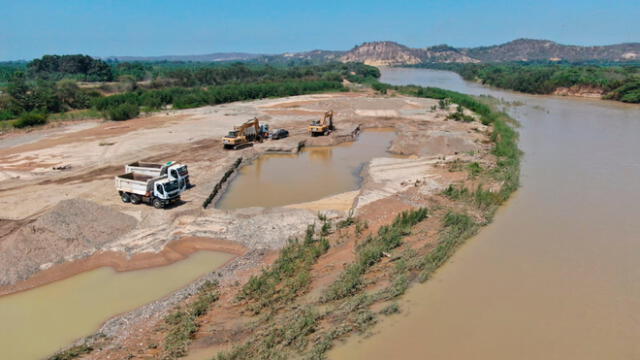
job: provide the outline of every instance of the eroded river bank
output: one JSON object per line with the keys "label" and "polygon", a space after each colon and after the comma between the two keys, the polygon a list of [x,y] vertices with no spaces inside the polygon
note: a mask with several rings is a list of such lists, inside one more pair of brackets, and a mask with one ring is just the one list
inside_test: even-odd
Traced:
{"label": "eroded river bank", "polygon": [[440,87],[477,95],[487,94],[513,103],[506,110],[522,123],[520,146],[525,153],[522,168],[522,187],[504,209],[498,212],[494,222],[460,250],[428,283],[412,288],[401,303],[402,313],[383,322],[374,335],[365,339],[353,339],[330,354],[331,359],[387,359],[391,358],[476,359],[631,359],[640,357],[640,269],[637,265],[640,258],[640,226],[636,218],[640,208],[640,163],[637,156],[640,152],[640,109],[636,106],[603,101],[561,97],[531,96],[486,88],[478,84],[465,82],[456,74],[440,71],[413,69],[388,69],[383,72],[382,82]]}

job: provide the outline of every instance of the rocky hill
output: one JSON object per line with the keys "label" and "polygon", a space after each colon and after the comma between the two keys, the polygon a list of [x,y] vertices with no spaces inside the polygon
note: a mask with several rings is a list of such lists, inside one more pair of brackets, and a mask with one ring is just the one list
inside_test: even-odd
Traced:
{"label": "rocky hill", "polygon": [[640,43],[631,43],[603,46],[586,46],[564,45],[545,40],[519,39],[500,45],[471,48],[458,48],[442,45],[425,48],[412,48],[393,42],[370,42],[359,45],[344,54],[339,60],[346,62],[350,61],[361,62],[372,65],[409,65],[423,63],[447,63],[451,62],[464,63],[546,60],[555,61],[587,61],[591,60],[612,61],[619,61],[640,60]]}
{"label": "rocky hill", "polygon": [[342,56],[340,60],[344,62],[361,62],[369,65],[380,66],[385,66],[405,64],[417,64],[423,62],[416,53],[417,49],[412,49],[394,42],[384,41],[382,42],[369,42],[356,47]]}
{"label": "rocky hill", "polygon": [[554,61],[627,61],[640,60],[640,43],[630,43],[602,46],[587,46],[565,45],[548,40],[518,39],[504,44],[471,48],[457,48],[446,45],[440,45],[423,48],[413,48],[391,41],[366,42],[347,51],[318,50],[270,55],[239,53],[218,53],[203,55],[189,55],[146,57],[113,56],[107,59],[123,61],[192,61],[199,62],[222,61],[245,61],[269,64],[286,64],[290,63],[319,64],[331,61],[356,62],[377,66],[411,65],[423,63],[468,63],[547,60]]}
{"label": "rocky hill", "polygon": [[479,62],[467,56],[454,48],[444,45],[423,49],[418,49],[410,48],[394,42],[386,41],[382,42],[369,42],[357,46],[342,56],[340,60],[344,62],[362,62],[366,64],[378,66],[409,65],[427,62]]}
{"label": "rocky hill", "polygon": [[555,60],[578,61],[600,60],[611,61],[620,61],[640,59],[640,43],[631,43],[602,46],[586,46],[564,45],[548,40],[519,39],[500,45],[465,49],[461,49],[461,52],[475,59],[485,62],[521,61],[539,60]]}

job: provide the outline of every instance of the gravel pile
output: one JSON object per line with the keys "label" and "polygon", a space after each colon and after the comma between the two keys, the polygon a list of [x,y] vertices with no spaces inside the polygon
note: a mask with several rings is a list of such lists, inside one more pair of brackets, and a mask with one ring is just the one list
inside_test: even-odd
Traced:
{"label": "gravel pile", "polygon": [[53,264],[62,262],[66,259],[75,259],[87,256],[98,250],[104,245],[131,231],[136,226],[137,221],[134,217],[119,212],[107,207],[82,199],[71,199],[62,201],[39,217],[7,235],[0,243],[0,285],[10,285],[27,278],[41,269],[42,264]]}
{"label": "gravel pile", "polygon": [[81,199],[63,200],[49,211],[38,218],[31,226],[41,232],[50,232],[53,239],[80,243],[90,247],[99,247],[132,230],[138,222],[135,218],[99,204]]}

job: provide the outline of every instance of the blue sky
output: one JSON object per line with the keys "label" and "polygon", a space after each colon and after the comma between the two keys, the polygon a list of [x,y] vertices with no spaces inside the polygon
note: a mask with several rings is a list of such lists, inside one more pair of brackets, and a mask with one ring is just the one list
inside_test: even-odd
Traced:
{"label": "blue sky", "polygon": [[393,40],[416,48],[444,43],[459,47],[497,44],[522,37],[548,39],[568,44],[593,45],[640,41],[640,0],[617,0],[613,1],[575,0],[554,1],[540,0],[519,1],[435,0],[411,1],[394,0],[316,1],[312,0],[256,1],[241,0],[229,1],[173,0],[66,0],[0,0],[0,60],[30,59],[45,54],[83,53],[95,56],[134,55],[202,54],[216,52],[232,52],[275,53],[321,49],[346,50],[364,41]]}

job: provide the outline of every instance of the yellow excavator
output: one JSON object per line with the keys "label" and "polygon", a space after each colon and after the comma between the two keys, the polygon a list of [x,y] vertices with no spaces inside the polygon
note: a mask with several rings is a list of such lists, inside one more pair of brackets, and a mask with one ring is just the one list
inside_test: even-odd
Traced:
{"label": "yellow excavator", "polygon": [[308,131],[311,136],[318,136],[327,135],[335,129],[333,123],[333,117],[334,113],[333,110],[328,110],[330,111],[325,112],[324,117],[320,120],[312,120],[308,127]]}
{"label": "yellow excavator", "polygon": [[238,127],[234,127],[234,130],[230,131],[222,140],[224,149],[236,149],[240,147],[251,143],[254,141],[259,141],[269,136],[268,129],[268,124],[260,125],[259,120],[255,118],[244,123]]}

